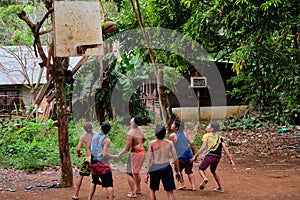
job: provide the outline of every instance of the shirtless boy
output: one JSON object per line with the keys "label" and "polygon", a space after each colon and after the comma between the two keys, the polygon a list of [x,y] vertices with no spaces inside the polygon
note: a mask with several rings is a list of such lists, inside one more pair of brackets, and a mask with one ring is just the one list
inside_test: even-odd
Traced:
{"label": "shirtless boy", "polygon": [[131,191],[127,194],[127,197],[132,198],[137,198],[136,194],[141,194],[141,180],[140,171],[145,159],[146,153],[144,149],[143,145],[146,140],[146,137],[141,127],[142,123],[142,119],[140,116],[136,116],[130,120],[130,129],[126,137],[126,144],[125,148],[117,155],[120,157],[129,151],[131,152],[128,158],[127,165],[127,178],[129,186]]}
{"label": "shirtless boy", "polygon": [[[84,129],[86,132],[85,134],[80,137],[77,147],[77,156],[80,157],[82,156],[81,149],[83,146],[84,145],[86,150],[86,154],[85,154],[87,158],[91,156],[90,148],[91,144],[91,140],[94,134],[94,133],[92,130],[92,124],[89,122],[85,122],[84,125]],[[78,200],[78,199],[80,188],[81,187],[84,176],[89,176],[90,174],[90,165],[89,161],[85,158],[82,165],[79,173],[80,175],[77,181],[76,185],[76,189],[75,194],[72,198],[72,200]]]}
{"label": "shirtless boy", "polygon": [[168,200],[174,200],[175,198],[173,190],[176,190],[175,184],[172,167],[169,162],[169,155],[171,152],[174,162],[176,175],[176,179],[179,180],[181,179],[179,171],[179,165],[177,157],[175,148],[173,142],[165,139],[164,138],[166,134],[166,130],[164,126],[158,125],[155,131],[156,140],[150,141],[148,145],[147,173],[145,179],[146,184],[150,176],[150,189],[149,200],[156,200],[156,196],[155,191],[159,190],[160,180],[162,180],[163,187],[167,194]]}

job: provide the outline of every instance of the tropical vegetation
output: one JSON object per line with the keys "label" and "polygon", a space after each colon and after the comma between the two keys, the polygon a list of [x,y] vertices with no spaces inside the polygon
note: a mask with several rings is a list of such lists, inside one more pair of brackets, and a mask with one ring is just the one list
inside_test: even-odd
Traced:
{"label": "tropical vegetation", "polygon": [[[300,0],[291,1],[287,0],[218,0],[212,1],[202,0],[198,1],[192,0],[157,0],[129,1],[114,0],[103,2],[108,12],[105,20],[112,20],[117,24],[118,30],[112,34],[103,33],[105,42],[118,33],[131,30],[142,26],[164,28],[182,33],[203,47],[209,54],[211,60],[233,62],[233,69],[237,74],[227,83],[236,86],[226,93],[239,99],[241,104],[249,105],[247,112],[234,120],[239,120],[247,127],[257,127],[256,125],[270,124],[285,125],[299,123],[300,105],[300,49],[299,45],[300,37]],[[96,103],[95,108],[98,121],[118,119],[112,112],[111,103],[112,91],[117,83],[121,85],[118,89],[124,101],[130,102],[131,106],[130,115],[141,114],[146,117],[152,114],[139,105],[139,91],[134,88],[135,81],[147,80],[156,71],[145,68],[153,61],[149,49],[136,48],[129,51],[120,52],[119,60],[113,59],[108,55],[104,60],[105,69],[101,88],[98,76],[94,74],[87,74],[88,70],[92,69],[99,64],[90,58],[74,77],[77,82],[73,88],[66,87],[67,58],[55,58],[52,64],[56,66],[52,72],[55,83],[60,86],[56,88],[63,103],[61,109],[57,110],[59,121],[40,121],[34,122],[27,120],[4,122],[1,127],[0,138],[0,153],[5,158],[0,161],[1,167],[14,167],[19,169],[34,168],[40,169],[46,166],[53,166],[59,163],[58,148],[63,141],[68,141],[66,145],[70,151],[72,164],[78,164],[79,160],[75,157],[75,149],[80,131],[75,131],[78,121],[67,121],[66,114],[66,98],[74,89],[80,92],[73,100],[87,108],[89,104],[88,99],[94,94]],[[39,1],[1,1],[0,14],[0,34],[1,45],[47,45],[48,40],[41,41],[48,33],[43,30],[51,30],[51,19],[45,20],[41,32],[37,33],[19,18],[25,10],[31,21],[40,22],[47,11],[49,18],[51,10],[48,3],[46,7]],[[193,66],[182,57],[172,52],[153,49],[156,63],[165,63],[173,69],[165,72],[164,79],[171,84],[175,85],[169,74],[173,72],[180,73],[184,78],[190,75]],[[122,140],[125,136],[124,129],[115,124],[111,134],[114,140]],[[164,93],[167,98],[171,91],[164,87]],[[140,13],[132,9],[132,5],[138,6]],[[85,119],[95,117],[86,112]],[[44,56],[43,61],[44,65],[48,63]],[[42,31],[46,35],[39,35]],[[120,121],[129,119],[119,119]]]}

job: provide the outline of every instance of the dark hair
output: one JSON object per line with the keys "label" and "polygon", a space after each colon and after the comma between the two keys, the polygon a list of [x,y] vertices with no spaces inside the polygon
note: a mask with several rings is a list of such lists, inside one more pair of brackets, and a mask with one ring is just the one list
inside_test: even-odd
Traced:
{"label": "dark hair", "polygon": [[177,127],[179,132],[183,132],[184,128],[184,122],[178,119],[177,118],[174,122],[176,128]]}
{"label": "dark hair", "polygon": [[108,122],[104,122],[101,124],[101,128],[104,134],[106,135],[111,129],[111,127],[109,123]]}
{"label": "dark hair", "polygon": [[163,139],[164,138],[166,134],[166,130],[165,126],[161,125],[157,125],[155,131],[155,136],[159,139]]}
{"label": "dark hair", "polygon": [[213,127],[213,132],[218,132],[220,128],[220,125],[216,122],[214,121],[211,121],[210,123],[212,129]]}
{"label": "dark hair", "polygon": [[134,122],[137,126],[141,126],[143,121],[142,117],[138,116],[135,116],[134,118]]}
{"label": "dark hair", "polygon": [[89,133],[92,132],[92,126],[91,122],[85,122],[84,125],[84,130]]}

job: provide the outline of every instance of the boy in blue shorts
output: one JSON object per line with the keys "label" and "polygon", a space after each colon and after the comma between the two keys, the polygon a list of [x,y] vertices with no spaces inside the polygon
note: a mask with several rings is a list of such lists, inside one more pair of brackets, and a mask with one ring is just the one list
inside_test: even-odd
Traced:
{"label": "boy in blue shorts", "polygon": [[149,141],[148,148],[147,170],[147,174],[145,178],[146,185],[150,176],[150,189],[149,200],[155,200],[156,198],[155,192],[160,189],[159,188],[160,181],[162,181],[163,186],[166,192],[167,192],[168,200],[173,200],[175,199],[173,191],[176,189],[174,180],[173,171],[171,166],[169,162],[169,155],[171,151],[174,162],[176,175],[176,179],[180,181],[179,165],[177,157],[175,148],[173,142],[165,139],[164,138],[166,134],[166,128],[161,125],[157,125],[155,132],[156,140]]}

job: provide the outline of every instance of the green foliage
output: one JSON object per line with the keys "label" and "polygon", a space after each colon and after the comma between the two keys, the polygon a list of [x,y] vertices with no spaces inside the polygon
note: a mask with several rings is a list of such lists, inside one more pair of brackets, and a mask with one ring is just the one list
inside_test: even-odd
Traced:
{"label": "green foliage", "polygon": [[113,75],[117,77],[120,84],[122,86],[121,91],[124,101],[129,103],[129,111],[130,115],[129,118],[124,118],[127,122],[132,116],[139,115],[144,118],[144,123],[151,122],[150,116],[150,112],[145,109],[143,105],[141,105],[141,101],[140,97],[142,96],[140,89],[136,89],[139,85],[140,87],[142,82],[149,79],[152,69],[150,65],[145,65],[142,55],[139,51],[133,53],[125,54],[121,53],[121,60],[116,62],[115,68],[112,72]]}
{"label": "green foliage", "polygon": [[[117,26],[117,31],[114,33],[123,32],[129,30],[134,29],[139,27],[139,24],[137,20],[136,19],[135,13],[133,11],[131,4],[129,0],[125,1],[118,1],[114,0],[115,3],[116,1],[116,5],[118,12],[119,13],[114,14],[110,12],[109,15],[110,19],[115,22]],[[105,39],[111,35],[107,34],[104,38]]]}
{"label": "green foliage", "polygon": [[143,64],[143,59],[142,55],[138,52],[134,54],[133,53],[127,54],[125,54],[121,53],[121,60],[116,62],[116,64],[115,69],[111,73],[117,77],[118,77],[118,81],[119,81],[123,88],[123,92],[122,92],[124,100],[128,102],[133,94],[134,94],[136,89],[135,85],[141,82],[141,81],[149,79],[149,66]]}
{"label": "green foliage", "polygon": [[75,81],[74,82],[74,86],[73,91],[70,91],[73,93],[72,97],[72,101],[75,108],[74,108],[73,112],[75,119],[79,119],[82,117],[92,121],[96,119],[95,115],[94,117],[95,112],[94,103],[95,100],[93,94],[99,86],[99,70],[98,68],[99,64],[97,58],[93,57],[90,57],[83,65],[74,76]]}
{"label": "green foliage", "polygon": [[297,39],[300,32],[299,1],[286,1],[272,0],[266,1],[224,0],[210,1],[212,2],[202,1],[184,0],[185,5],[193,6],[193,13],[191,18],[184,26],[185,33],[192,37],[211,53],[215,53],[215,59],[226,59],[234,61],[233,69],[241,76],[231,78],[231,83],[238,83],[234,89],[227,93],[241,99],[242,103],[250,104],[260,120],[274,124],[286,124],[293,123],[293,118],[300,113],[299,104],[300,84],[299,79],[300,65],[299,40]]}
{"label": "green foliage", "polygon": [[[31,121],[24,119],[18,119],[10,121],[8,120],[3,122],[0,131],[0,155],[2,155],[0,162],[0,168],[11,168],[24,170],[30,172],[43,169],[43,168],[48,167],[60,166],[60,159],[58,141],[57,129],[55,126],[56,121],[37,118]],[[69,141],[69,146],[71,159],[73,166],[80,166],[83,158],[78,158],[76,150],[79,139],[85,132],[83,128],[84,120],[77,121],[79,122],[70,121],[68,125]],[[129,125],[120,125],[113,121],[109,121],[112,128],[108,135],[111,140],[111,144],[110,153],[115,155],[121,151],[125,146],[126,134],[129,129]],[[154,134],[154,128],[150,126],[145,126],[144,129],[147,139],[146,143],[144,144],[144,148],[147,150],[148,141],[155,139]],[[93,124],[93,131],[97,133],[101,131],[100,125],[95,121]],[[128,157],[124,156],[118,161],[111,160],[112,163],[126,163]],[[85,146],[80,150],[84,154],[85,152]]]}
{"label": "green foliage", "polygon": [[[140,3],[144,25],[152,27],[163,27],[183,32],[195,40],[218,60],[229,60],[234,61],[233,69],[239,76],[233,77],[228,83],[235,85],[233,90],[226,93],[240,100],[241,104],[250,104],[256,116],[259,120],[273,124],[284,124],[293,123],[293,119],[299,115],[299,99],[300,89],[299,74],[300,66],[299,36],[300,28],[299,1],[283,1],[277,0],[259,1],[235,0],[197,1],[193,0],[173,1],[165,1],[144,1]],[[184,76],[189,75],[189,65],[180,56],[159,50],[155,50],[156,63],[163,63],[173,68]],[[119,6],[121,27],[123,31],[138,27],[129,1],[115,1]],[[149,61],[149,56],[146,51],[141,52],[144,59]],[[130,80],[125,80],[124,85],[130,85]],[[165,90],[166,94],[170,94],[170,90]],[[175,83],[170,81],[170,85]]]}
{"label": "green foliage", "polygon": [[0,166],[4,168],[9,168],[13,167],[16,169],[36,170],[44,168],[46,166],[56,166],[59,164],[58,147],[58,142],[57,131],[54,127],[54,120],[49,120],[45,122],[39,119],[35,119],[40,122],[37,122],[26,120],[17,119],[15,120],[5,124],[1,127],[0,138],[0,154],[5,158],[0,161]]}
{"label": "green foliage", "polygon": [[[149,112],[139,104],[141,98],[136,94],[140,94],[137,88],[143,80],[149,79],[149,66],[145,66],[143,58],[141,54],[138,52],[134,54],[132,53],[127,54],[121,53],[121,60],[116,62],[116,60],[111,63],[108,62],[110,55],[107,55],[104,61],[104,65],[109,65],[105,70],[106,76],[103,77],[102,88],[99,90],[99,72],[98,68],[99,64],[96,58],[92,57],[87,61],[75,76],[74,93],[75,94],[73,99],[74,105],[77,105],[77,108],[84,108],[84,110],[74,110],[75,119],[78,116],[83,116],[88,119],[95,119],[95,117],[90,115],[96,111],[100,116],[97,120],[102,121],[112,118],[112,109],[111,107],[112,91],[117,92],[122,97],[122,101],[131,104],[130,115],[133,116],[138,114],[144,117],[149,122]],[[117,101],[115,106],[121,111],[125,110],[122,106],[121,101]],[[131,117],[126,118],[118,116],[116,116],[119,122],[122,121],[128,121]],[[95,100],[92,94],[96,91]],[[96,101],[96,107],[95,109],[93,102]],[[119,83],[120,87],[115,87]]]}
{"label": "green foliage", "polygon": [[146,0],[148,1],[144,1],[145,9],[146,10],[142,11],[145,21],[146,26],[155,27],[159,27],[168,28],[172,30],[178,30],[180,31],[183,25],[184,25],[191,15],[191,8],[184,6],[181,0],[173,0],[169,1],[163,0]]}
{"label": "green foliage", "polygon": [[141,92],[140,90],[136,90],[132,95],[130,102],[130,114],[132,117],[138,115],[142,117],[143,119],[143,125],[146,125],[151,122],[151,119],[154,119],[155,113],[155,112],[147,110],[142,104],[141,106]]}
{"label": "green foliage", "polygon": [[[125,126],[122,126],[113,121],[109,121],[110,124],[112,128],[108,135],[111,141],[110,153],[114,155],[118,154],[121,151],[125,148],[126,138],[126,134],[128,130],[129,132],[129,128]],[[111,160],[111,162],[120,163],[126,163],[127,161],[127,157],[125,156],[123,156],[119,159],[121,160],[115,161]]]}
{"label": "green foliage", "polygon": [[266,124],[259,119],[259,118],[254,115],[244,115],[246,116],[235,117],[237,118],[226,119],[223,123],[223,129],[226,131],[237,129],[248,130],[253,130],[259,127],[266,125]]}
{"label": "green foliage", "polygon": [[[18,119],[10,121],[8,120],[2,123],[0,131],[0,153],[4,157],[0,161],[0,168],[9,168],[20,169],[28,171],[33,171],[42,169],[46,167],[60,166],[60,160],[57,128],[55,126],[56,121],[37,118],[31,121],[24,119]],[[72,120],[68,123],[69,143],[70,154],[73,165],[78,166],[82,163],[82,158],[78,158],[76,150],[79,138],[84,133],[83,126],[84,121],[82,120],[75,124]],[[93,126],[96,131],[100,129],[98,124],[94,122]],[[84,147],[81,152],[85,152]]]}
{"label": "green foliage", "polygon": [[196,150],[199,150],[201,148],[202,142],[202,134],[199,133],[195,135],[194,140],[194,145]]}
{"label": "green foliage", "polygon": [[36,5],[35,6],[28,4],[12,4],[14,5],[2,6],[0,8],[0,35],[1,45],[28,45],[28,46],[33,44],[33,37],[30,29],[26,23],[18,18],[17,13],[24,11],[33,18],[38,18],[35,16],[41,15],[40,10],[42,9]]}

